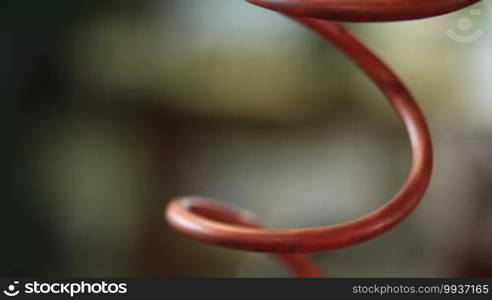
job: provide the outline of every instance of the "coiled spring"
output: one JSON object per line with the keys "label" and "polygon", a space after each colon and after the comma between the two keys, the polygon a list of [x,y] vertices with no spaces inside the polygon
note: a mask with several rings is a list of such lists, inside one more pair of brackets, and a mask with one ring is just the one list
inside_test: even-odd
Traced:
{"label": "coiled spring", "polygon": [[253,4],[282,13],[306,26],[331,43],[351,59],[379,87],[403,122],[409,135],[412,152],[412,161],[409,174],[404,184],[391,201],[370,214],[340,224],[309,228],[276,230],[263,228],[249,213],[228,206],[215,200],[198,197],[182,197],[171,201],[165,212],[166,219],[174,228],[191,238],[204,242],[230,248],[252,251],[273,253],[298,277],[320,277],[323,273],[303,254],[307,253],[347,247],[373,238],[387,231],[399,223],[412,212],[423,196],[429,184],[433,166],[431,137],[424,116],[410,93],[391,69],[337,21],[358,22],[379,22],[418,19],[440,15],[455,11],[481,0],[248,0]]}

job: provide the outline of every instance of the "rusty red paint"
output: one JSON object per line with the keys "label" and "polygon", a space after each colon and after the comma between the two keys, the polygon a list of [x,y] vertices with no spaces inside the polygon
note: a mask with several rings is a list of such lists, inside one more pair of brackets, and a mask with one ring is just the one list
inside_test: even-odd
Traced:
{"label": "rusty red paint", "polygon": [[423,196],[430,182],[433,162],[431,137],[424,116],[408,90],[389,67],[340,24],[333,21],[376,22],[417,19],[435,16],[451,12],[475,3],[481,0],[278,0],[249,0],[251,3],[280,12],[294,19],[312,30],[331,43],[350,58],[379,87],[403,122],[408,132],[412,151],[412,162],[409,174],[404,184],[396,195],[386,204],[370,214],[340,224],[308,228],[277,230],[264,228],[247,213],[211,199],[196,197],[181,197],[170,202],[165,213],[166,219],[175,229],[191,238],[208,243],[241,250],[273,253],[298,277],[320,277],[322,273],[303,253],[343,248],[374,238],[392,228],[412,212]]}

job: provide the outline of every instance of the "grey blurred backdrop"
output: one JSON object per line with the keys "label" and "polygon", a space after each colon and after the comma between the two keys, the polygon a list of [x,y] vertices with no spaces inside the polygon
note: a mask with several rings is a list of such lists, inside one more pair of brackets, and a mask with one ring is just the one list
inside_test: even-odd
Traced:
{"label": "grey blurred backdrop", "polygon": [[[408,140],[403,127],[375,87],[344,56],[301,27],[279,15],[238,0],[112,1],[81,0],[6,1],[0,7],[0,75],[3,118],[2,160],[3,164],[1,276],[133,276],[200,277],[289,276],[280,265],[264,256],[203,245],[180,236],[163,223],[162,212],[165,205],[174,195],[189,194],[212,196],[254,211],[267,225],[280,228],[333,224],[368,213],[390,199],[404,181],[409,164]],[[345,277],[418,276],[492,276],[492,72],[492,20],[489,2],[472,7],[481,12],[480,16],[469,9],[442,17],[418,21],[383,24],[348,24],[354,31],[396,69],[413,92],[428,117],[435,143],[435,173],[429,192],[414,214],[396,229],[372,241],[351,248],[317,254],[312,257],[331,275]],[[449,30],[466,37],[480,30],[482,36],[469,44],[455,41],[446,34]]]}

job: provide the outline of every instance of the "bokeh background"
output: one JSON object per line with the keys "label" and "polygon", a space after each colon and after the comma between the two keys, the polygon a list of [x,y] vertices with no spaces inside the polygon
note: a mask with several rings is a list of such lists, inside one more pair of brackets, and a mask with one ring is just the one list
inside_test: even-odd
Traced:
{"label": "bokeh background", "polygon": [[[404,129],[376,88],[344,56],[304,29],[281,16],[238,0],[205,0],[115,1],[89,0],[3,1],[0,10],[0,73],[2,109],[2,181],[0,275],[4,276],[277,277],[290,276],[280,265],[265,256],[218,248],[191,241],[174,232],[162,221],[163,206],[175,195],[192,194],[216,197],[253,211],[268,225],[279,228],[332,224],[366,214],[389,200],[403,182],[409,165],[408,141]],[[428,118],[434,136],[436,165],[432,184],[424,200],[412,216],[394,230],[374,240],[355,247],[316,254],[312,257],[331,275],[345,277],[420,276],[492,276],[492,17],[490,2],[474,6],[481,14],[471,14],[470,9],[437,18],[408,22],[348,25],[397,70],[419,101]],[[446,35],[450,29],[466,37],[481,29],[483,36],[471,43],[459,43]]]}

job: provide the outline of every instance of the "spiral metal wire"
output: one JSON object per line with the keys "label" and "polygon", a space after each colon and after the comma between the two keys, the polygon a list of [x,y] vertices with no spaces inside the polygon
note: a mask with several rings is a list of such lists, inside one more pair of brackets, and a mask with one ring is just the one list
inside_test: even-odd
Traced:
{"label": "spiral metal wire", "polygon": [[424,116],[408,90],[388,66],[367,48],[343,26],[335,21],[359,22],[379,22],[418,19],[440,15],[455,11],[480,1],[481,0],[248,0],[253,4],[282,13],[306,26],[336,47],[353,61],[380,89],[401,119],[405,126],[409,136],[412,153],[412,161],[409,175],[398,193],[386,204],[369,214],[340,224],[309,228],[276,230],[264,228],[247,212],[233,208],[214,200],[200,197],[182,197],[171,201],[165,212],[165,217],[172,227],[189,237],[203,242],[241,250],[272,253],[279,259],[298,277],[322,277],[322,272],[303,254],[347,247],[373,238],[393,228],[412,212],[423,196],[429,184],[433,165],[431,137]]}

